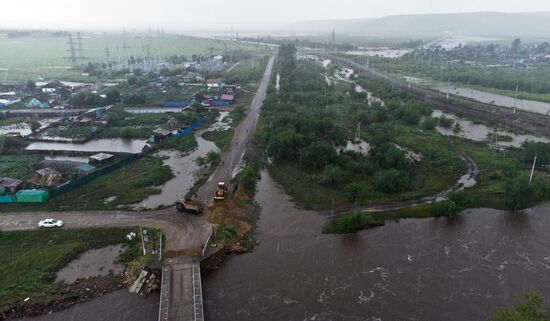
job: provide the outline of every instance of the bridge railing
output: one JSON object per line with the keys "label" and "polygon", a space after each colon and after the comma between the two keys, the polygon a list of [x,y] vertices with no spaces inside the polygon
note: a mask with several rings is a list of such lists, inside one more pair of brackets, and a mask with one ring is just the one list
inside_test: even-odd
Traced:
{"label": "bridge railing", "polygon": [[169,317],[169,302],[171,274],[171,270],[169,266],[165,266],[163,269],[161,281],[161,288],[159,308],[159,316],[158,321],[168,321]]}

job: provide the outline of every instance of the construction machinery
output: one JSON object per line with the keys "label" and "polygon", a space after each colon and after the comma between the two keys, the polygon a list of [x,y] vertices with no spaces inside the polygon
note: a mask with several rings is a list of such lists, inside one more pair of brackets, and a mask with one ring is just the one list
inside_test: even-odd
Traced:
{"label": "construction machinery", "polygon": [[192,214],[200,214],[203,210],[202,204],[198,201],[191,199],[185,198],[177,201],[175,205],[176,205],[176,209],[180,212],[184,212]]}
{"label": "construction machinery", "polygon": [[218,181],[216,192],[214,198],[214,200],[224,200],[227,192],[227,188],[225,184],[225,182],[221,181],[219,183]]}

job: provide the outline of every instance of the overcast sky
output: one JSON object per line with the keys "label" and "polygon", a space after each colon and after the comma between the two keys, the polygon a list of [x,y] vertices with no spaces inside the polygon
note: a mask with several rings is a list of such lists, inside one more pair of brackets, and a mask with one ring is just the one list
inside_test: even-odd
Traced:
{"label": "overcast sky", "polygon": [[514,12],[550,11],[550,0],[358,0],[191,0],[95,0],[91,1],[79,0],[2,0],[0,7],[3,13],[0,22],[0,27],[35,28],[51,28],[120,29],[124,26],[129,29],[136,28],[142,29],[163,27],[169,30],[208,29],[213,28],[223,29],[232,25],[236,28],[268,28],[298,21],[324,19],[368,18],[399,14],[487,11]]}

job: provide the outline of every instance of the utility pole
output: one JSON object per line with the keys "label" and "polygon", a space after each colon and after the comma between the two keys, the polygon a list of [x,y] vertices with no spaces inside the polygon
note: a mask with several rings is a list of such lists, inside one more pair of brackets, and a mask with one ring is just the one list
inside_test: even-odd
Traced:
{"label": "utility pole", "polygon": [[65,58],[68,59],[74,66],[76,63],[77,59],[75,47],[75,42],[72,36],[73,35],[69,33],[68,37],[67,46],[68,46],[67,51],[69,53],[69,57]]}
{"label": "utility pole", "polygon": [[535,155],[533,164],[531,172],[529,181],[529,185],[531,184],[535,168],[537,159],[537,155]]}
{"label": "utility pole", "polygon": [[83,54],[83,44],[82,37],[80,32],[77,32],[77,46],[78,56],[81,60],[85,58]]}
{"label": "utility pole", "polygon": [[144,208],[139,208],[138,211],[138,223],[140,231],[141,237],[141,241],[142,245],[143,255],[146,255],[146,251],[145,247],[144,238],[143,230],[141,222],[141,212],[143,209]]}

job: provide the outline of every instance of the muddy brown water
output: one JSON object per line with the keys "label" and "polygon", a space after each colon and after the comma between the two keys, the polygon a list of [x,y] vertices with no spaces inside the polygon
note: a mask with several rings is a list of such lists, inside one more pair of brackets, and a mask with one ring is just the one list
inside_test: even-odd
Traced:
{"label": "muddy brown water", "polygon": [[124,250],[124,245],[120,244],[119,245],[109,246],[102,248],[89,250],[84,253],[57,272],[56,277],[56,281],[61,281],[67,284],[71,284],[81,278],[100,276],[105,276],[110,273],[119,274],[124,271],[124,266],[115,262],[119,256]]}
{"label": "muddy brown water", "polygon": [[150,196],[137,204],[133,205],[134,208],[140,208],[153,209],[162,206],[166,206],[174,204],[177,200],[183,198],[192,187],[198,179],[196,173],[200,168],[195,161],[200,157],[205,157],[209,151],[220,152],[214,143],[206,140],[202,138],[203,131],[199,131],[194,134],[198,144],[198,148],[186,155],[174,150],[160,151],[156,156],[166,157],[164,164],[171,168],[174,177],[161,186],[157,187],[162,190],[160,194]]}
{"label": "muddy brown water", "polygon": [[38,321],[158,321],[158,313],[159,295],[152,295],[142,296],[130,293],[124,289],[103,296],[94,300],[85,303],[77,304],[70,308],[65,310],[47,315],[22,319],[19,320]]}
{"label": "muddy brown water", "polygon": [[346,236],[334,236],[318,234],[326,219],[309,211],[299,210],[264,171],[256,199],[263,208],[258,224],[257,236],[261,243],[253,253],[229,258],[219,270],[207,273],[203,280],[206,316],[208,321],[227,320],[451,320],[485,320],[503,307],[520,299],[520,292],[536,290],[550,296],[550,233],[549,203],[519,214],[487,209],[472,210],[454,221],[443,219],[411,219]]}
{"label": "muddy brown water", "polygon": [[107,152],[130,153],[136,154],[141,152],[146,143],[144,140],[120,139],[99,139],[95,140],[92,140],[82,144],[74,143],[41,142],[34,142],[27,146],[25,150],[54,151],[71,151],[94,152]]}
{"label": "muddy brown water", "polygon": [[512,97],[481,91],[469,88],[453,87],[449,89],[448,87],[437,87],[436,89],[442,92],[456,95],[476,100],[477,101],[488,104],[493,104],[499,106],[511,108],[515,107],[520,110],[543,114],[550,114],[550,103],[524,99],[516,99]]}

